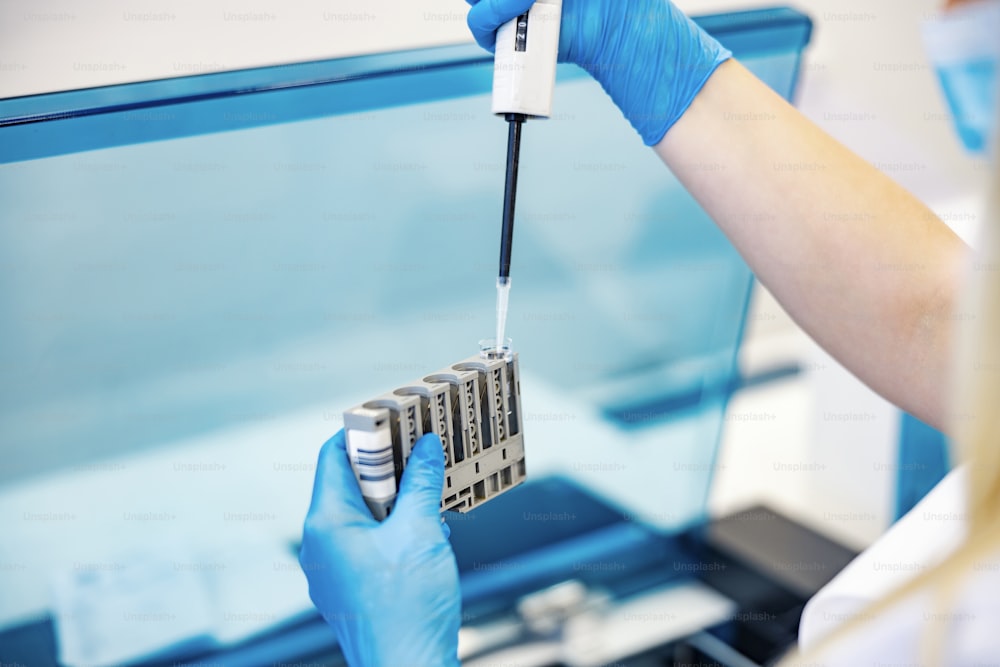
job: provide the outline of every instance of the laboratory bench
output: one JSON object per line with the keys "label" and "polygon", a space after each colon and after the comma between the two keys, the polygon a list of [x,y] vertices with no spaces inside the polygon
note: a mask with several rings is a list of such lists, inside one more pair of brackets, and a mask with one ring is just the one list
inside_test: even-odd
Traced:
{"label": "laboratory bench", "polygon": [[[755,506],[670,538],[650,532],[563,480],[552,479],[529,485],[513,496],[525,511],[588,513],[588,534],[574,536],[577,548],[590,554],[585,568],[564,551],[558,562],[540,552],[568,535],[535,536],[533,548],[504,560],[474,562],[483,555],[479,530],[462,530],[472,524],[455,522],[452,537],[463,573],[464,603],[460,650],[465,665],[516,664],[541,667],[561,665],[709,665],[723,667],[749,667],[769,664],[795,645],[798,623],[805,602],[856,555],[851,550],[764,507]],[[129,663],[143,667],[215,665],[344,665],[331,630],[313,614],[233,647]],[[6,665],[57,666],[52,618],[43,617],[0,631],[0,659]],[[517,581],[474,583],[475,572],[510,570],[534,573]]]}

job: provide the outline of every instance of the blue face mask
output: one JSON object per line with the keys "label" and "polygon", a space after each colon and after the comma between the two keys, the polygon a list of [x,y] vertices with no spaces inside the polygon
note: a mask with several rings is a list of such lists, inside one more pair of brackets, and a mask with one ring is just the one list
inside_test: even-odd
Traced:
{"label": "blue face mask", "polygon": [[998,64],[1000,60],[1000,0],[982,0],[950,10],[943,16],[927,22],[924,26],[924,41],[931,61],[937,73],[958,133],[966,149],[975,154],[986,155],[993,146],[996,138],[998,113]]}

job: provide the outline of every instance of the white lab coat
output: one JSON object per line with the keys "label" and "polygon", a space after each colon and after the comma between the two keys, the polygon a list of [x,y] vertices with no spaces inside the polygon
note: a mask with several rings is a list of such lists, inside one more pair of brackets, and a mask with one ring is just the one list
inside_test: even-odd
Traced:
{"label": "white lab coat", "polygon": [[[939,609],[928,594],[923,593],[901,603],[879,618],[872,619],[823,652],[818,663],[807,661],[816,667],[884,667],[891,665],[914,667],[930,664],[921,653],[921,641],[935,628],[943,627],[946,652],[941,665],[960,667],[1000,666],[1000,552],[976,565],[961,588],[953,606]],[[956,548],[964,537],[966,524],[965,471],[960,468],[947,476],[915,507],[810,600],[804,611],[800,625],[800,647],[807,650],[829,632],[864,610],[866,606],[914,576],[939,562]]]}

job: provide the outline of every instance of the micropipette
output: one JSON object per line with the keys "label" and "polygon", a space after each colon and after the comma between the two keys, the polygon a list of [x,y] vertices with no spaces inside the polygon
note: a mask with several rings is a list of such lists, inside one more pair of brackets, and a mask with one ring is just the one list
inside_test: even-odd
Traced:
{"label": "micropipette", "polygon": [[508,122],[508,145],[503,207],[499,270],[497,281],[496,334],[495,342],[498,354],[504,354],[505,328],[509,301],[511,252],[522,124],[527,118],[545,118],[550,117],[555,78],[561,15],[561,0],[537,0],[528,11],[505,24],[498,30],[495,53],[492,106],[493,113],[504,117]]}

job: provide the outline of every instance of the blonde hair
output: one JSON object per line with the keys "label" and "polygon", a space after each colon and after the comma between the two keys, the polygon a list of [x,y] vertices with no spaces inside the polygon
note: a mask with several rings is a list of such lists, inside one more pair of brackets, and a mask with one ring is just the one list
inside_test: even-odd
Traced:
{"label": "blonde hair", "polygon": [[[981,223],[979,250],[971,258],[967,272],[965,295],[956,306],[955,321],[963,323],[956,335],[951,383],[949,421],[953,453],[967,465],[967,536],[957,549],[941,563],[916,577],[857,615],[807,653],[789,656],[781,664],[789,667],[806,662],[815,664],[829,648],[877,619],[896,605],[918,594],[928,594],[939,611],[948,611],[972,574],[985,567],[993,567],[987,561],[1000,557],[1000,170],[993,170],[986,219]],[[941,664],[946,646],[946,624],[939,624],[930,632],[922,633],[921,664]],[[939,618],[949,618],[949,614],[934,614]],[[1000,150],[994,150],[993,156],[1000,156]]]}

